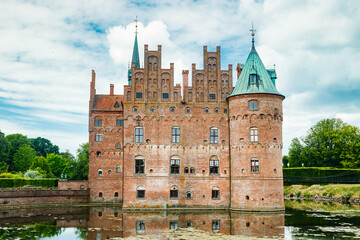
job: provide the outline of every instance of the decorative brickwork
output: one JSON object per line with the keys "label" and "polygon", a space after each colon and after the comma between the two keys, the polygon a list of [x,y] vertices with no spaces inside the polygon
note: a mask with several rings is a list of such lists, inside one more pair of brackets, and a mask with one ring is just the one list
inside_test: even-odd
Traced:
{"label": "decorative brickwork", "polygon": [[[192,64],[191,81],[193,85],[189,86],[189,70],[183,70],[183,90],[179,84],[174,85],[174,64],[170,63],[170,68],[163,69],[161,63],[161,46],[155,51],[149,51],[146,44],[144,50],[144,68],[136,68],[133,62],[130,70],[131,84],[124,86],[124,95],[114,95],[113,85],[110,86],[110,95],[97,95],[95,88],[95,71],[92,75],[89,110],[89,176],[90,200],[94,202],[121,202],[124,208],[158,207],[163,208],[175,206],[264,210],[283,209],[282,171],[281,160],[282,138],[282,96],[270,94],[253,94],[232,96],[227,99],[233,88],[232,73],[232,64],[225,70],[221,70],[220,46],[213,52],[208,52],[205,45],[203,69],[198,69]],[[250,100],[256,101],[258,109],[249,111],[248,106]],[[238,74],[242,74],[239,66]],[[249,195],[249,200],[244,199]],[[250,127],[252,131],[250,138]]]}

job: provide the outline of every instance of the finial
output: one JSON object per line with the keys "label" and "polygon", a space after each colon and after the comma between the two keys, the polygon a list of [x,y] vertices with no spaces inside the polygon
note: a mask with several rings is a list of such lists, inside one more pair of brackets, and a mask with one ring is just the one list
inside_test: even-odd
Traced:
{"label": "finial", "polygon": [[136,17],[134,20],[136,29],[135,31],[136,35],[138,32],[137,30],[138,26],[137,14]]}
{"label": "finial", "polygon": [[254,41],[255,43],[254,38],[256,30],[255,28],[254,30],[254,26],[252,21],[252,27],[249,31],[251,32],[252,40],[252,46],[254,46]]}

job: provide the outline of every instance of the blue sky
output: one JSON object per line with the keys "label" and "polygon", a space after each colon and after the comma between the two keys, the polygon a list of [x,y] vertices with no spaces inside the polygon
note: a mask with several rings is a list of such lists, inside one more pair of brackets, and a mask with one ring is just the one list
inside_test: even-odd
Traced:
{"label": "blue sky", "polygon": [[286,154],[292,138],[305,135],[307,130],[318,121],[324,118],[338,117],[351,124],[360,126],[360,23],[360,0],[295,1],[283,0],[201,1],[169,1],[155,0],[150,2],[132,1],[99,0],[27,1],[0,1],[0,3],[0,84],[0,130],[6,134],[21,133],[31,137],[44,137],[49,139],[63,151],[68,149],[74,154],[80,143],[87,142],[89,87],[92,68],[97,72],[96,93],[109,93],[109,83],[114,83],[116,94],[122,94],[127,74],[127,66],[131,56],[134,37],[134,18],[138,15],[140,58],[143,63],[143,44],[149,44],[149,49],[156,49],[158,44],[163,44],[163,68],[168,68],[171,61],[175,63],[176,83],[181,83],[181,69],[191,69],[192,62],[202,67],[202,46],[207,44],[209,51],[214,51],[219,44],[222,48],[222,68],[227,68],[228,64],[244,63],[251,47],[249,29],[253,21],[256,29],[256,48],[266,67],[272,68],[275,63],[278,75],[277,89],[286,96],[284,103],[284,153]]}

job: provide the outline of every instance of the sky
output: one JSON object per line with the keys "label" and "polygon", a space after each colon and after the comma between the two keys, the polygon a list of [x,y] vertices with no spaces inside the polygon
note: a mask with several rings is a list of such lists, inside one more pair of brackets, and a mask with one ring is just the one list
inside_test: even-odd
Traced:
{"label": "sky", "polygon": [[304,136],[312,125],[324,118],[339,118],[350,124],[360,127],[360,0],[302,0],[266,0],[262,1],[246,0],[186,0],[172,1],[154,0],[150,1],[88,0],[36,1],[0,0],[0,131],[6,134],[20,133],[32,138],[41,136],[49,139],[63,151],[68,150],[74,154],[79,145],[88,141],[88,107],[91,70],[94,69],[97,75],[96,84],[97,93],[108,94],[110,82],[115,84],[115,94],[123,94],[123,85],[127,83],[127,67],[131,59],[135,28],[134,17],[138,19],[138,35],[140,58],[143,65],[143,44],[149,44],[149,50],[157,50],[157,45],[162,44],[162,68],[169,68],[170,62],[175,63],[175,83],[182,83],[181,73],[183,69],[191,69],[191,64],[195,63],[202,68],[202,48],[207,45],[209,51],[216,51],[216,46],[221,46],[222,69],[227,69],[228,64],[233,64],[234,70],[237,63],[244,63],[250,51],[251,45],[250,29],[253,21],[256,30],[255,43],[257,51],[267,69],[276,66],[278,91],[284,95],[283,153],[287,154],[292,138]]}

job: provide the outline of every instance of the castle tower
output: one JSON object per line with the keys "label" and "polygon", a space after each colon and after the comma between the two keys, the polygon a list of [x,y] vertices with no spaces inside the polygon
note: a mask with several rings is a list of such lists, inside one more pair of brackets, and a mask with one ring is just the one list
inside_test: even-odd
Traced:
{"label": "castle tower", "polygon": [[232,92],[228,97],[229,105],[229,112],[231,175],[231,208],[256,211],[265,211],[284,210],[283,193],[282,154],[282,102],[285,97],[276,90],[275,84],[276,74],[274,69],[267,70],[264,66],[254,46],[254,29],[252,29],[252,49],[243,67],[239,76],[235,87]]}

